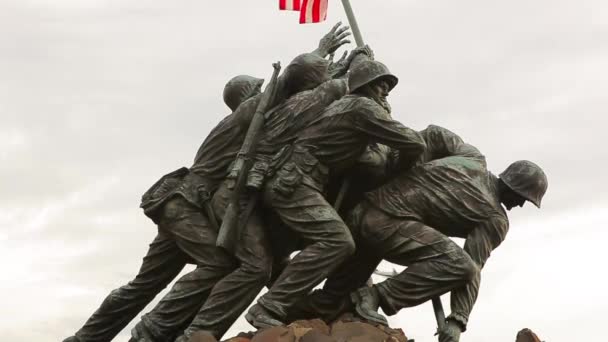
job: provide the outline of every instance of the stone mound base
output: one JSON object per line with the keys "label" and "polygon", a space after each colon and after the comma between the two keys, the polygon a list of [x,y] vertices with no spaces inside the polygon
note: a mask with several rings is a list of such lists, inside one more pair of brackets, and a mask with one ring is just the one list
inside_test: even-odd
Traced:
{"label": "stone mound base", "polygon": [[[222,342],[414,342],[414,340],[409,340],[401,329],[395,329],[362,320],[350,314],[346,314],[329,325],[319,319],[296,321],[286,326],[280,326],[261,330],[254,332],[241,333],[235,337],[230,338]],[[542,342],[534,332],[526,328],[517,333],[516,342]],[[196,333],[188,342],[217,342],[214,337],[206,333]]]}
{"label": "stone mound base", "polygon": [[[281,326],[260,330],[256,332],[242,333],[235,337],[226,340],[223,342],[409,342],[402,329],[394,329],[368,322],[363,321],[350,314],[346,314],[334,322],[328,325],[323,321],[319,319],[296,321],[286,326]],[[188,342],[216,342],[212,336],[205,334],[195,334]]]}
{"label": "stone mound base", "polygon": [[384,326],[363,321],[348,313],[329,325],[319,319],[293,322],[287,326],[283,326],[266,329],[253,333],[241,334],[237,337],[228,340],[225,342],[344,342],[348,341],[357,342],[407,342],[408,340],[404,333],[401,329],[393,329]]}

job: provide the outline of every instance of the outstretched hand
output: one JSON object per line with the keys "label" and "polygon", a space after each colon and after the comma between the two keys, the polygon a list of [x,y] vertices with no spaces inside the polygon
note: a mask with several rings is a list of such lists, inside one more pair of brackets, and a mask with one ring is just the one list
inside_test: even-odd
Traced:
{"label": "outstretched hand", "polygon": [[365,46],[354,48],[349,54],[346,50],[338,61],[333,61],[333,54],[330,55],[330,61],[331,63],[329,68],[330,74],[333,78],[340,77],[344,75],[351,67],[354,60],[360,55],[368,56],[360,60],[367,60],[365,59],[374,60],[374,55],[373,50],[367,45],[363,45]]}
{"label": "outstretched hand", "polygon": [[358,54],[363,54],[367,55],[372,61],[374,58],[374,53],[370,46],[366,44],[366,45],[359,47],[358,47],[352,51],[353,58]]}
{"label": "outstretched hand", "polygon": [[353,49],[343,62],[347,67],[350,67],[350,65],[353,61],[359,55],[364,55],[368,57],[365,59],[374,60],[374,54],[372,49],[366,43],[366,45]]}
{"label": "outstretched hand", "polygon": [[439,336],[439,342],[459,342],[461,333],[461,329],[458,323],[452,320],[448,320],[443,329],[438,332]]}
{"label": "outstretched hand", "polygon": [[339,22],[324,36],[323,36],[319,42],[319,47],[314,51],[319,55],[324,58],[328,55],[335,53],[335,51],[343,45],[351,42],[347,38],[351,33],[348,26],[341,26],[343,23]]}

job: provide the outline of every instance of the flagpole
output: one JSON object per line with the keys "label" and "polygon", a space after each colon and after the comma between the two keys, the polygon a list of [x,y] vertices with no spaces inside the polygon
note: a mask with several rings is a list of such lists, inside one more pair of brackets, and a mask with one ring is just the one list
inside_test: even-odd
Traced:
{"label": "flagpole", "polygon": [[[358,47],[362,47],[365,45],[355,17],[349,0],[341,0],[348,19],[350,28],[353,35],[356,43]],[[351,181],[351,178],[348,177],[343,181],[336,199],[334,205],[335,210],[339,211],[345,196],[349,189]],[[371,276],[369,280],[371,281]]]}
{"label": "flagpole", "polygon": [[355,41],[358,47],[361,47],[365,45],[355,17],[349,0],[342,0],[342,3],[348,19],[351,30],[355,39]]}

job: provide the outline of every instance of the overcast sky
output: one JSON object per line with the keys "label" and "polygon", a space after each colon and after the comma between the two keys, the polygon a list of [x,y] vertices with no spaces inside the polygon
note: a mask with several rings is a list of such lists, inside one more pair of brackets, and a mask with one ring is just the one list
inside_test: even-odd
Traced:
{"label": "overcast sky", "polygon": [[[7,341],[59,341],[77,330],[111,290],[132,279],[157,229],[138,207],[141,194],[162,175],[181,166],[189,166],[200,143],[219,120],[229,112],[220,95],[228,78],[243,73],[269,78],[274,60],[286,63],[297,54],[315,49],[318,40],[337,20],[346,21],[339,0],[330,0],[327,23],[299,26],[297,14],[278,11],[277,0],[185,1],[135,0],[0,0],[0,285],[0,336]],[[608,96],[608,2],[601,0],[470,0],[450,1],[396,0],[351,0],[365,40],[401,80],[389,97],[395,118],[418,130],[431,123],[445,126],[479,148],[487,157],[490,169],[498,173],[516,159],[532,159],[545,169],[550,183],[541,211],[530,205],[510,212],[511,230],[504,244],[493,254],[482,273],[481,291],[463,342],[513,341],[518,330],[528,327],[550,342],[596,340],[605,324],[608,307],[606,264],[608,196],[605,179],[608,157],[606,138]],[[390,317],[391,324],[403,328],[408,336],[419,342],[433,342],[434,320],[430,303]],[[251,328],[241,319],[229,334]],[[127,342],[131,325],[115,340]]]}

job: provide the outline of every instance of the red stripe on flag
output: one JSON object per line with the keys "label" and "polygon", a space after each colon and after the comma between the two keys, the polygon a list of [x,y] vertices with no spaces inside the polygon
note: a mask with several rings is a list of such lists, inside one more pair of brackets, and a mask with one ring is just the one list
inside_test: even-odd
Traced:
{"label": "red stripe on flag", "polygon": [[309,1],[315,1],[313,0],[303,0],[301,4],[300,15],[300,23],[307,23],[308,21],[307,14],[307,10],[309,6]]}
{"label": "red stripe on flag", "polygon": [[305,20],[306,14],[306,9],[308,6],[308,1],[310,0],[302,0],[300,10],[300,23],[303,23],[303,20]]}
{"label": "red stripe on flag", "polygon": [[279,0],[279,9],[282,10],[290,10],[299,11],[300,9],[300,4],[301,0]]}
{"label": "red stripe on flag", "polygon": [[300,11],[300,23],[317,23],[325,20],[327,13],[327,0],[303,0]]}
{"label": "red stripe on flag", "polygon": [[315,23],[321,21],[319,20],[320,14],[320,0],[314,0],[313,4],[312,17],[312,21]]}

